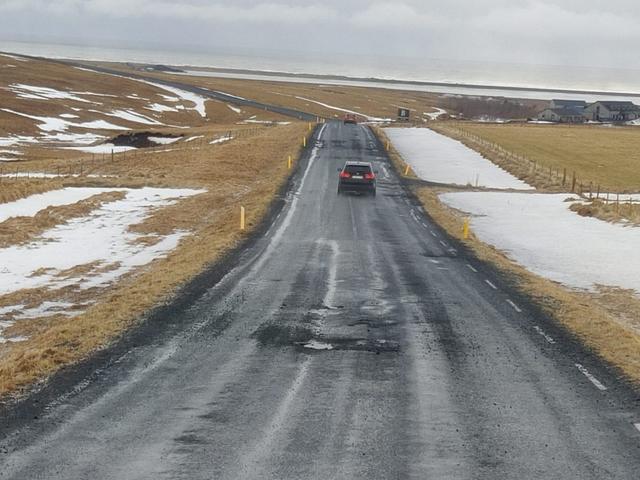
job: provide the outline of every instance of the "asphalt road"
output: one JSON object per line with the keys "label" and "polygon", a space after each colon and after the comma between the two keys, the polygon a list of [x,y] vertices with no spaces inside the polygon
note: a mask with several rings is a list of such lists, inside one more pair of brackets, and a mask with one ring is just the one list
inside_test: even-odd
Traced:
{"label": "asphalt road", "polygon": [[[509,282],[474,260],[445,236],[407,195],[368,128],[331,122],[317,131],[318,141],[303,159],[284,207],[265,234],[244,251],[232,271],[186,307],[167,317],[167,332],[150,336],[97,374],[88,377],[44,406],[36,418],[14,417],[0,442],[0,479],[335,479],[637,479],[640,474],[640,432],[633,424],[640,421],[637,396],[606,368],[510,290]],[[346,159],[372,161],[380,171],[378,197],[336,195],[337,170]]]}

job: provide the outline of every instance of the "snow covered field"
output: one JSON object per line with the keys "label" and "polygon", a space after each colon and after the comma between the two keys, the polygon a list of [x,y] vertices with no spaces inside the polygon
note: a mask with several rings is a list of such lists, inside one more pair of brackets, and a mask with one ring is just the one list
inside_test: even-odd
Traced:
{"label": "snow covered field", "polygon": [[385,128],[385,133],[399,153],[421,179],[437,183],[463,185],[476,185],[482,187],[502,189],[529,189],[533,188],[483,157],[460,142],[425,128]]}
{"label": "snow covered field", "polygon": [[640,294],[640,228],[608,223],[594,218],[582,217],[568,209],[572,202],[564,202],[568,198],[575,198],[568,194],[541,194],[486,192],[443,193],[439,198],[447,205],[472,215],[471,225],[474,233],[483,241],[505,252],[508,256],[536,274],[571,287],[591,290],[597,285],[602,285],[632,289]]}
{"label": "snow covered field", "polygon": [[[156,188],[147,187],[139,189],[113,188],[75,188],[71,187],[32,196],[13,202],[0,204],[0,222],[15,216],[31,216],[48,206],[71,204],[103,192],[116,191],[127,192],[124,199],[106,203],[87,216],[73,219],[44,232],[38,239],[27,244],[0,248],[0,296],[25,289],[38,288],[56,289],[71,285],[81,289],[106,286],[132,270],[163,256],[176,247],[187,231],[176,231],[166,236],[159,236],[156,242],[138,242],[142,235],[129,231],[129,227],[143,221],[154,209],[172,204],[183,198],[203,193],[204,190]],[[1,330],[9,325],[6,315],[13,312],[13,318],[21,318],[16,312],[33,316],[33,312],[24,312],[21,305],[3,307],[0,313]],[[56,303],[51,311],[43,305],[36,307],[40,316],[62,313],[66,310]],[[59,274],[79,266],[94,265],[91,272],[80,270],[76,273]]]}

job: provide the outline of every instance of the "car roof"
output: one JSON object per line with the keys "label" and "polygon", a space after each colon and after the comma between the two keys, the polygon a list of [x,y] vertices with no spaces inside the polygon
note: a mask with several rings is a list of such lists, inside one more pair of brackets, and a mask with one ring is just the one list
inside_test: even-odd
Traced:
{"label": "car roof", "polygon": [[370,166],[371,168],[372,164],[369,162],[350,161],[345,162],[345,166]]}

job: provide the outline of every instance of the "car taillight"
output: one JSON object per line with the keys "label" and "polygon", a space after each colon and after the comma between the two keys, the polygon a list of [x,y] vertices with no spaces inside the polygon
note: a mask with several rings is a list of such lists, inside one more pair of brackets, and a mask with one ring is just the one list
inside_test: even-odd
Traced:
{"label": "car taillight", "polygon": [[340,174],[340,178],[351,178],[351,174],[345,171],[342,171]]}
{"label": "car taillight", "polygon": [[375,177],[374,173],[365,173],[364,175],[364,179],[372,180],[376,178]]}

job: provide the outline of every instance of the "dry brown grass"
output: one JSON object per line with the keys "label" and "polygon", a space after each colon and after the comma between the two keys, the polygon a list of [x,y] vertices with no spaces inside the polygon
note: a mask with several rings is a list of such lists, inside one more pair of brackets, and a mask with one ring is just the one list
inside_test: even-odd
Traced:
{"label": "dry brown grass", "polygon": [[62,181],[59,179],[33,180],[20,179],[16,181],[5,178],[0,178],[0,204],[15,201],[36,194],[58,189],[62,187]]}
{"label": "dry brown grass", "polygon": [[570,206],[570,209],[582,216],[598,218],[598,219],[613,223],[624,223],[628,225],[640,226],[640,205],[636,203],[614,202],[607,202],[603,200],[596,199],[586,203],[575,203]]}
{"label": "dry brown grass", "polygon": [[[84,122],[101,118],[116,124],[134,129],[142,127],[137,123],[133,123],[119,118],[107,117],[88,111],[110,112],[114,110],[131,109],[152,117],[157,113],[144,109],[151,103],[167,103],[160,94],[170,95],[170,93],[147,84],[121,77],[105,75],[77,69],[50,61],[32,60],[24,62],[15,61],[7,57],[0,56],[0,67],[2,74],[0,81],[0,105],[6,109],[37,116],[58,116],[64,113],[78,115],[72,122]],[[37,87],[46,87],[64,91],[97,93],[102,95],[75,95],[93,103],[88,103],[65,99],[47,99],[21,98],[7,88],[15,84],[24,84]],[[0,137],[10,134],[37,135],[41,133],[36,126],[35,120],[0,111]],[[165,112],[157,114],[158,120],[169,125],[184,125],[193,126],[205,124],[205,120],[195,111],[186,109],[179,112]],[[1,68],[7,64],[13,64],[16,68]],[[80,108],[74,112],[70,107]],[[81,129],[77,132],[86,132],[86,129]]]}
{"label": "dry brown grass", "polygon": [[[341,118],[343,113],[297,97],[301,97],[330,105],[347,109],[367,115],[383,118],[397,118],[398,107],[409,108],[415,120],[420,122],[424,112],[432,112],[435,106],[445,107],[446,100],[437,94],[407,90],[392,90],[380,88],[327,85],[318,85],[303,83],[288,83],[258,80],[245,80],[181,75],[179,79],[188,83],[225,92],[266,103],[293,108],[328,118]],[[110,63],[108,67],[127,72],[136,72],[127,65]],[[150,76],[176,81],[176,75],[154,72]]]}
{"label": "dry brown grass", "polygon": [[[208,193],[189,198],[165,209],[158,210],[135,229],[146,234],[162,234],[181,227],[193,231],[166,258],[158,259],[137,273],[127,276],[109,289],[83,293],[80,299],[78,290],[70,287],[54,292],[39,290],[17,293],[0,298],[0,305],[14,305],[23,300],[36,298],[34,305],[43,300],[99,301],[75,318],[56,317],[55,321],[44,319],[23,325],[32,336],[28,341],[7,345],[0,357],[0,394],[15,392],[36,380],[45,378],[63,365],[80,360],[96,349],[105,347],[121,332],[134,324],[153,306],[169,300],[179,287],[240,242],[261,221],[274,196],[289,174],[286,165],[287,154],[297,158],[301,147],[300,139],[307,131],[307,125],[297,123],[292,125],[258,129],[255,134],[218,145],[203,144],[201,148],[179,149],[172,152],[144,155],[136,159],[120,157],[115,162],[96,167],[96,171],[118,172],[119,178],[92,179],[82,178],[68,179],[73,184],[99,183],[106,185],[116,184],[208,188]],[[248,231],[241,233],[238,227],[238,213],[240,204],[246,207]],[[23,331],[19,320],[11,332],[17,334]]]}
{"label": "dry brown grass", "polygon": [[494,265],[502,272],[515,280],[517,289],[534,300],[550,316],[577,336],[589,347],[604,359],[617,367],[634,383],[640,384],[640,325],[638,321],[640,317],[640,299],[631,292],[609,288],[601,288],[599,294],[589,294],[571,290],[533,274],[514,262],[508,259],[504,253],[480,241],[472,234],[468,240],[462,239],[462,229],[464,215],[442,204],[438,199],[439,189],[423,187],[416,190],[416,194],[435,221],[451,235],[467,245],[479,258]]}
{"label": "dry brown grass", "polygon": [[[632,127],[608,127],[580,125],[489,124],[460,123],[446,126],[438,125],[437,130],[460,139],[489,158],[531,184],[543,188],[562,187],[561,181],[565,168],[568,174],[565,189],[570,188],[574,171],[578,180],[577,191],[582,186],[583,191],[596,191],[598,184],[601,192],[640,192],[640,128]],[[457,134],[457,128],[474,135],[511,153],[528,158],[537,163],[537,172],[532,175],[530,162],[520,162],[504,155],[491,146],[481,145]],[[549,180],[549,168],[558,173]]]}
{"label": "dry brown grass", "polygon": [[45,208],[32,217],[13,217],[0,223],[0,248],[26,243],[34,240],[46,230],[65,223],[72,219],[85,216],[105,203],[119,200],[125,197],[125,192],[104,192],[73,204]]}

